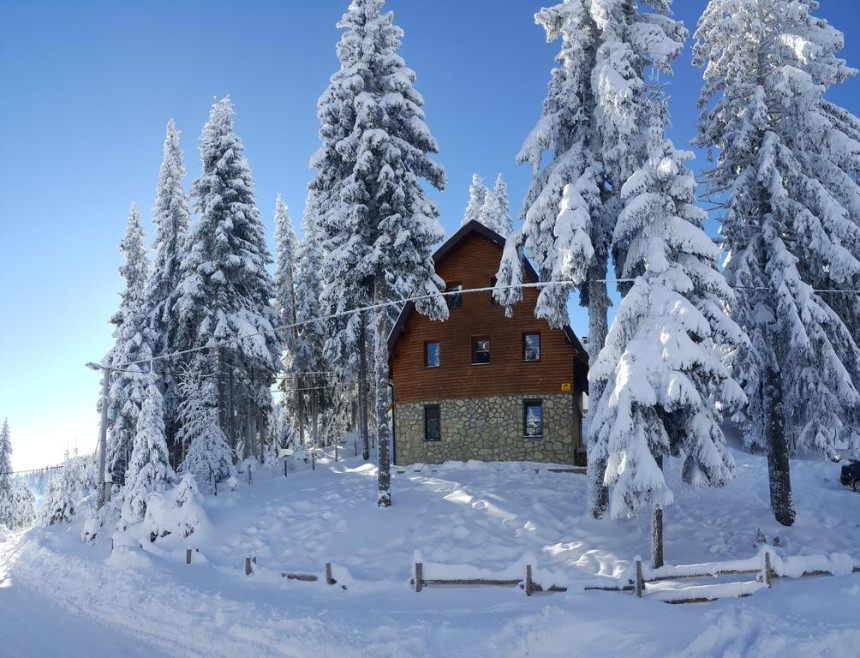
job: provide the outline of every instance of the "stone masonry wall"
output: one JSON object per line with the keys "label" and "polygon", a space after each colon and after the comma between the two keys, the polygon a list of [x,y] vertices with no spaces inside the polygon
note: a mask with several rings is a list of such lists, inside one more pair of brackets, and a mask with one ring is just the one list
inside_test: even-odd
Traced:
{"label": "stone masonry wall", "polygon": [[[534,461],[567,464],[574,464],[574,448],[581,446],[581,421],[570,394],[545,394],[533,396],[511,396],[434,400],[397,404],[395,408],[395,436],[396,464],[427,463],[439,463],[449,460],[518,461]],[[523,401],[540,398],[543,404],[543,437],[525,439],[523,429]],[[424,441],[424,409],[425,405],[440,405],[441,441]]]}

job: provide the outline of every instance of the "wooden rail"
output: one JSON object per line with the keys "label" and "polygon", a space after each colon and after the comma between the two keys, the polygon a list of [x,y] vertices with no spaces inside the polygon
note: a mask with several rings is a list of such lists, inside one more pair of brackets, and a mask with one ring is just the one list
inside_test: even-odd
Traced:
{"label": "wooden rail", "polygon": [[470,587],[490,586],[495,587],[521,587],[529,597],[534,593],[559,593],[567,591],[567,587],[553,585],[545,588],[532,580],[532,565],[526,565],[525,578],[518,579],[466,578],[448,579],[424,578],[424,564],[420,562],[415,562],[413,572],[414,576],[410,581],[416,593],[421,592],[427,586]]}

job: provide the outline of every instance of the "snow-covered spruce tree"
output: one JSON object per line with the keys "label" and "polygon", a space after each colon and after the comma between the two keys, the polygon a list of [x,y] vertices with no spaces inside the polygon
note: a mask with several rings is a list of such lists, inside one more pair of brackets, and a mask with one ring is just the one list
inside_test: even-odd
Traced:
{"label": "snow-covered spruce tree", "polygon": [[[233,127],[233,107],[227,97],[214,103],[200,140],[202,172],[192,185],[191,192],[200,218],[190,227],[183,261],[180,294],[174,308],[180,323],[179,346],[185,349],[208,348],[214,353],[220,350],[219,379],[223,390],[218,394],[222,428],[226,428],[232,447],[236,447],[238,431],[243,432],[246,457],[254,449],[261,451],[261,420],[269,415],[272,403],[269,390],[281,365],[281,335],[275,328],[279,322],[273,305],[274,285],[266,267],[272,260],[266,245],[264,227],[259,217],[251,172],[244,155],[244,147]],[[228,409],[234,410],[234,418],[227,418]],[[229,381],[233,382],[231,390],[225,391]]]}
{"label": "snow-covered spruce tree", "polygon": [[490,192],[483,182],[482,177],[475,172],[472,177],[472,181],[469,188],[469,199],[461,222],[461,226],[473,221],[480,221],[483,209],[487,201]]}
{"label": "snow-covered spruce tree", "polygon": [[787,526],[794,522],[788,457],[791,453],[834,454],[834,441],[850,434],[856,425],[860,399],[856,386],[860,359],[855,339],[843,318],[856,314],[844,297],[831,307],[834,297],[817,292],[815,288],[856,288],[860,271],[860,197],[856,182],[860,166],[860,133],[857,119],[823,99],[828,87],[854,74],[835,54],[842,46],[842,34],[811,13],[818,5],[812,0],[764,0],[754,3],[731,0],[712,0],[700,20],[696,36],[695,63],[706,68],[699,106],[702,110],[697,140],[702,147],[717,148],[716,165],[707,178],[713,197],[724,206],[722,235],[728,256],[725,267],[728,283],[740,288],[732,317],[747,331],[751,343],[734,353],[731,365],[748,398],[748,406],[736,415],[749,445],[765,445],[768,455],[771,504],[776,519]]}
{"label": "snow-covered spruce tree", "polygon": [[487,192],[486,198],[480,212],[479,221],[486,226],[502,236],[507,238],[513,232],[513,222],[510,212],[507,186],[500,172],[497,177],[492,190]]}
{"label": "snow-covered spruce tree", "polygon": [[[536,265],[542,282],[560,282],[542,288],[535,314],[557,327],[568,322],[567,303],[572,286],[579,287],[581,304],[589,308],[589,360],[594,364],[607,336],[609,299],[606,282],[610,252],[614,249],[617,268],[625,259],[623,243],[612,245],[612,235],[621,205],[620,188],[646,158],[644,134],[652,111],[646,80],[649,71],[671,72],[671,62],[680,52],[687,33],[681,22],[669,18],[671,0],[642,0],[652,11],[643,11],[634,0],[567,0],[537,13],[534,19],[544,28],[548,42],[561,38],[561,49],[556,59],[541,117],[520,151],[517,161],[531,164],[533,178],[520,212],[526,221],[512,237],[500,267],[496,299],[501,303],[517,302],[520,297],[504,287],[516,284],[510,276],[521,268],[512,262],[523,251]],[[601,460],[589,456],[589,506],[594,517],[602,516],[608,502],[602,482],[606,466]],[[594,381],[589,388],[592,401],[601,399],[601,381]]]}
{"label": "snow-covered spruce tree", "polygon": [[[275,234],[276,268],[274,279],[276,309],[279,317],[279,325],[289,327],[283,331],[285,354],[285,371],[289,372],[293,369],[291,364],[298,339],[299,328],[295,325],[297,316],[296,311],[296,297],[295,286],[298,252],[298,241],[287,208],[279,194],[275,206]],[[282,392],[281,415],[280,419],[285,426],[298,427],[304,417],[304,400],[302,392],[291,386],[288,380],[284,379],[281,384]]]}
{"label": "snow-covered spruce tree", "polygon": [[9,527],[13,527],[14,507],[14,491],[11,459],[12,449],[10,432],[7,417],[0,428],[0,524]]}
{"label": "snow-covered spruce tree", "polygon": [[413,283],[415,293],[424,297],[415,305],[420,312],[434,318],[447,318],[447,308],[441,295],[442,281],[435,275],[430,248],[444,236],[435,204],[424,195],[420,177],[438,189],[445,185],[444,169],[428,156],[439,149],[424,121],[423,99],[413,87],[415,74],[396,53],[403,31],[393,23],[393,13],[382,13],[383,0],[353,0],[338,26],[346,29],[336,49],[341,65],[319,103],[323,145],[312,163],[320,171],[310,187],[322,197],[320,223],[323,229],[326,259],[323,271],[329,308],[343,306],[331,298],[366,301],[370,290],[375,307],[374,316],[376,403],[379,470],[378,505],[390,506],[390,449],[387,333],[389,316],[384,306],[391,298],[387,277],[395,275]]}
{"label": "snow-covered spruce tree", "polygon": [[684,481],[695,485],[722,486],[733,476],[734,463],[725,446],[716,401],[732,409],[744,401],[743,393],[720,358],[724,350],[741,344],[745,338],[739,328],[722,311],[733,295],[716,265],[720,250],[702,229],[707,214],[693,205],[696,197],[696,180],[684,164],[693,154],[678,152],[664,136],[661,117],[656,117],[650,132],[648,161],[622,187],[623,206],[613,237],[628,244],[621,274],[635,280],[622,300],[605,344],[591,370],[591,380],[602,382],[602,395],[594,410],[591,454],[607,462],[605,482],[613,487],[610,510],[612,517],[631,516],[644,509],[653,510],[652,567],[662,566],[662,509],[674,499],[662,473],[663,457],[682,457]]}
{"label": "snow-covered spruce tree", "polygon": [[199,482],[206,482],[211,491],[217,491],[217,484],[233,475],[233,457],[226,437],[219,425],[218,410],[218,388],[217,379],[206,374],[215,372],[214,358],[198,354],[190,367],[186,368],[179,383],[179,389],[182,401],[179,407],[180,431],[178,438],[184,446],[184,459],[180,468],[181,473],[191,473]]}
{"label": "snow-covered spruce tree", "polygon": [[[155,230],[154,250],[155,256],[151,275],[146,288],[146,336],[154,356],[161,356],[178,351],[179,323],[174,307],[180,291],[181,271],[180,267],[189,223],[188,201],[181,180],[186,171],[179,143],[180,134],[171,118],[167,125],[163,149],[163,155],[156,192],[152,220]],[[165,430],[169,447],[175,447],[174,437],[178,429],[178,403],[177,384],[173,373],[179,362],[174,359],[160,360],[158,371],[161,381],[160,386],[164,396]]]}
{"label": "snow-covered spruce tree", "polygon": [[150,494],[163,492],[174,480],[174,472],[169,463],[169,458],[165,435],[162,397],[159,387],[159,379],[156,373],[148,373],[146,377],[147,381],[146,396],[141,409],[134,438],[133,448],[126,476],[126,483],[123,490],[122,519],[129,523],[137,522],[143,519]]}
{"label": "snow-covered spruce tree", "polygon": [[12,487],[12,523],[9,527],[15,529],[23,528],[32,525],[35,519],[35,498],[33,492],[30,490],[25,481],[18,479],[14,479]]}
{"label": "snow-covered spruce tree", "polygon": [[102,362],[103,366],[110,368],[111,383],[108,392],[106,468],[114,483],[123,484],[140,409],[145,397],[145,368],[138,362],[152,358],[152,352],[146,336],[145,295],[150,270],[144,243],[144,235],[140,214],[134,202],[131,207],[124,237],[119,246],[125,261],[119,271],[125,282],[125,288],[121,295],[120,308],[110,321],[117,326],[114,332],[114,346]]}

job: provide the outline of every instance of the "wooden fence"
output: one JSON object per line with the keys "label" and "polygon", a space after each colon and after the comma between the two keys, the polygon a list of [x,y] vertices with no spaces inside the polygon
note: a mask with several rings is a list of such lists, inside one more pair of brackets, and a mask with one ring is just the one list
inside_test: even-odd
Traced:
{"label": "wooden fence", "polygon": [[[635,559],[633,576],[627,584],[615,586],[584,586],[585,591],[631,592],[638,598],[649,598],[673,604],[710,602],[722,598],[737,598],[749,596],[760,589],[771,588],[774,580],[782,578],[797,578],[836,575],[826,556],[779,559],[770,547],[765,547],[754,557],[742,560],[686,565],[666,565],[657,569],[646,568],[639,558]],[[532,564],[525,564],[523,578],[502,577],[489,579],[486,574],[456,578],[428,577],[424,562],[414,562],[410,584],[418,594],[427,587],[520,587],[528,597],[538,593],[562,593],[568,591],[567,586],[551,585],[546,587],[534,581]],[[317,582],[321,577],[311,573],[280,571],[281,577],[299,582]],[[337,585],[331,561],[323,565],[322,578],[326,585]],[[244,574],[251,575],[256,569],[257,557],[247,556],[244,563]],[[816,564],[823,567],[806,570],[786,567],[793,560],[803,560],[800,564]],[[678,587],[681,581],[710,580],[732,578],[727,582],[707,582]],[[193,555],[198,549],[187,548],[185,554],[185,564],[191,564]],[[860,573],[860,566],[855,565],[849,568],[851,573]],[[753,576],[740,581],[734,577]],[[850,572],[843,566],[838,573]],[[780,567],[775,568],[774,559]]]}

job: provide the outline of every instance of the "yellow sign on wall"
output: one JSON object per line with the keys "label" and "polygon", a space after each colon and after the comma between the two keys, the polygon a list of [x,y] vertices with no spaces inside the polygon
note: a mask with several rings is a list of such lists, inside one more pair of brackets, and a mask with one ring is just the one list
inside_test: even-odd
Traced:
{"label": "yellow sign on wall", "polygon": [[572,390],[572,384],[570,383],[562,383],[561,386],[561,391],[564,392],[571,392]]}

